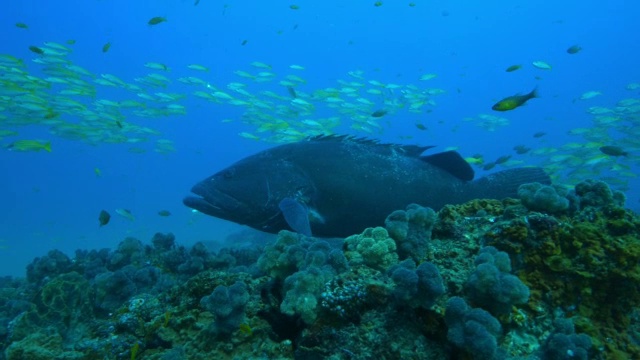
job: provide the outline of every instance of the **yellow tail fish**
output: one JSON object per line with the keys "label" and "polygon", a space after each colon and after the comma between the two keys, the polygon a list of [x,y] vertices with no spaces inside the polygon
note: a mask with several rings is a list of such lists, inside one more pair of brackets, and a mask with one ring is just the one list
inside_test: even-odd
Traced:
{"label": "yellow tail fish", "polygon": [[492,109],[496,111],[507,111],[512,110],[525,104],[530,99],[538,97],[537,88],[535,88],[529,93],[525,95],[515,95],[507,97],[499,101],[493,105]]}

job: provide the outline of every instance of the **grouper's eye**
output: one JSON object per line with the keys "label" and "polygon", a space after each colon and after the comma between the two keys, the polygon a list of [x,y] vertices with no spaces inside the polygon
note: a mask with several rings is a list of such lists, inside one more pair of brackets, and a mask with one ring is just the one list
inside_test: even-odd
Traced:
{"label": "grouper's eye", "polygon": [[229,179],[233,178],[233,177],[235,173],[235,169],[231,168],[233,169],[228,169],[222,172],[222,174],[221,174],[224,179]]}

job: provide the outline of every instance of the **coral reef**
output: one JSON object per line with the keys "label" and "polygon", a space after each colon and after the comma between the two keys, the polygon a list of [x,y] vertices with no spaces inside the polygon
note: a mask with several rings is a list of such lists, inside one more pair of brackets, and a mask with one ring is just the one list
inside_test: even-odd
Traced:
{"label": "coral reef", "polygon": [[569,320],[565,319],[557,319],[554,323],[555,330],[547,339],[542,348],[542,360],[558,360],[570,358],[571,359],[583,360],[588,359],[589,351],[592,345],[589,336],[582,334],[576,334],[573,323]]}
{"label": "coral reef", "polygon": [[436,213],[430,208],[426,208],[416,204],[409,204],[405,210],[396,210],[386,218],[385,225],[391,237],[396,241],[397,245],[399,258],[403,260],[409,258],[418,261],[427,249],[428,243],[431,237],[432,229],[436,219]]}
{"label": "coral reef", "polygon": [[27,266],[26,272],[27,280],[32,283],[38,283],[47,278],[54,277],[57,275],[65,273],[71,269],[72,263],[68,256],[58,250],[50,250],[46,256],[34,259],[32,263]]}
{"label": "coral reef", "polygon": [[620,193],[612,192],[604,182],[588,180],[578,184],[567,196],[572,204],[567,214],[557,217],[543,213],[528,213],[506,221],[499,221],[485,233],[484,242],[511,253],[519,259],[520,277],[531,290],[530,306],[535,313],[544,314],[553,311],[568,317],[575,317],[576,328],[592,337],[595,347],[606,350],[612,357],[623,353],[629,358],[640,357],[640,348],[627,330],[633,321],[630,315],[632,309],[640,305],[640,220],[638,216],[623,208],[624,196]]}
{"label": "coral reef", "polygon": [[245,284],[239,281],[228,287],[221,285],[217,286],[213,291],[211,295],[203,297],[200,302],[201,306],[215,315],[215,321],[211,327],[211,331],[216,335],[221,334],[228,335],[235,331],[243,321],[245,317],[244,311],[249,300],[249,295]]}
{"label": "coral reef", "polygon": [[0,278],[0,359],[209,359],[214,358],[403,359],[640,359],[640,217],[624,208],[624,196],[598,181],[585,181],[570,189],[530,184],[521,186],[520,199],[488,200],[479,199],[437,211],[413,204],[389,215],[383,227],[370,228],[343,240],[316,239],[283,230],[271,243],[249,234],[233,241],[247,245],[213,252],[200,242],[188,248],[180,245],[172,234],[157,234],[147,243],[128,237],[114,250],[79,250],[71,257],[56,250],[35,259],[27,268],[25,279]]}
{"label": "coral reef", "polygon": [[283,313],[289,315],[300,315],[303,321],[309,324],[313,323],[317,317],[317,309],[322,292],[326,283],[332,279],[335,275],[347,269],[347,262],[341,250],[331,248],[327,242],[320,240],[312,240],[288,231],[281,231],[275,244],[266,246],[264,254],[258,260],[258,266],[275,278],[284,281],[283,291],[284,299],[280,307]]}
{"label": "coral reef", "polygon": [[559,187],[544,185],[537,183],[522,184],[518,189],[518,196],[521,200],[524,206],[532,210],[545,212],[551,214],[563,212],[569,208],[569,201],[566,197],[566,191]]}
{"label": "coral reef", "polygon": [[492,246],[488,246],[481,249],[475,260],[476,269],[471,275],[467,283],[467,287],[471,301],[475,304],[485,309],[494,314],[506,313],[511,310],[512,305],[527,303],[530,293],[526,285],[520,281],[517,277],[510,274],[511,270],[511,263],[507,253],[499,251]]}
{"label": "coral reef", "polygon": [[413,260],[407,259],[401,263],[390,268],[388,272],[395,285],[393,292],[395,299],[403,305],[407,304],[412,307],[419,307],[429,308],[434,305],[436,299],[445,293],[443,282],[437,267],[433,264],[428,262],[421,263],[417,268]]}
{"label": "coral reef", "polygon": [[445,322],[448,328],[447,337],[452,344],[465,350],[470,354],[473,359],[484,359],[488,360],[500,358],[498,347],[498,339],[502,334],[502,327],[499,321],[486,311],[481,309],[471,309],[463,299],[459,297],[451,297],[446,305]]}
{"label": "coral reef", "polygon": [[398,254],[396,251],[396,244],[394,239],[390,238],[387,229],[380,227],[366,229],[361,235],[354,235],[346,238],[344,242],[344,254],[351,264],[356,266],[362,264],[383,271],[398,261]]}

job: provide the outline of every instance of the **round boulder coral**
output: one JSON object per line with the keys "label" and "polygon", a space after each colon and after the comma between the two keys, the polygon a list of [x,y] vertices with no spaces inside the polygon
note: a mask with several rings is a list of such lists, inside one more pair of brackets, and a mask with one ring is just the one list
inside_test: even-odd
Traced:
{"label": "round boulder coral", "polygon": [[396,252],[396,244],[394,240],[390,238],[387,230],[381,227],[367,228],[362,234],[351,236],[345,239],[344,245],[345,255],[351,264],[363,264],[369,267],[379,270],[384,270],[398,261],[398,256]]}

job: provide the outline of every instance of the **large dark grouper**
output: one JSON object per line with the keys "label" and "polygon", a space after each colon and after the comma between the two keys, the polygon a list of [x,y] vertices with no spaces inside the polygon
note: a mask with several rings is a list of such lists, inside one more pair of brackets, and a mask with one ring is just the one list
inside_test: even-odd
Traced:
{"label": "large dark grouper", "polygon": [[430,147],[379,144],[373,141],[340,136],[310,138],[304,141],[274,147],[246,158],[196,184],[191,191],[199,197],[188,196],[184,200],[184,204],[203,213],[249,226],[262,231],[274,233],[284,229],[291,229],[303,234],[325,237],[343,237],[358,233],[369,227],[383,225],[387,215],[414,202],[438,210],[446,204],[459,204],[475,198],[495,198],[516,197],[518,185],[531,182],[550,183],[548,175],[540,168],[521,168],[502,171],[474,181],[474,170],[457,152],[449,151],[426,156],[420,155]]}

